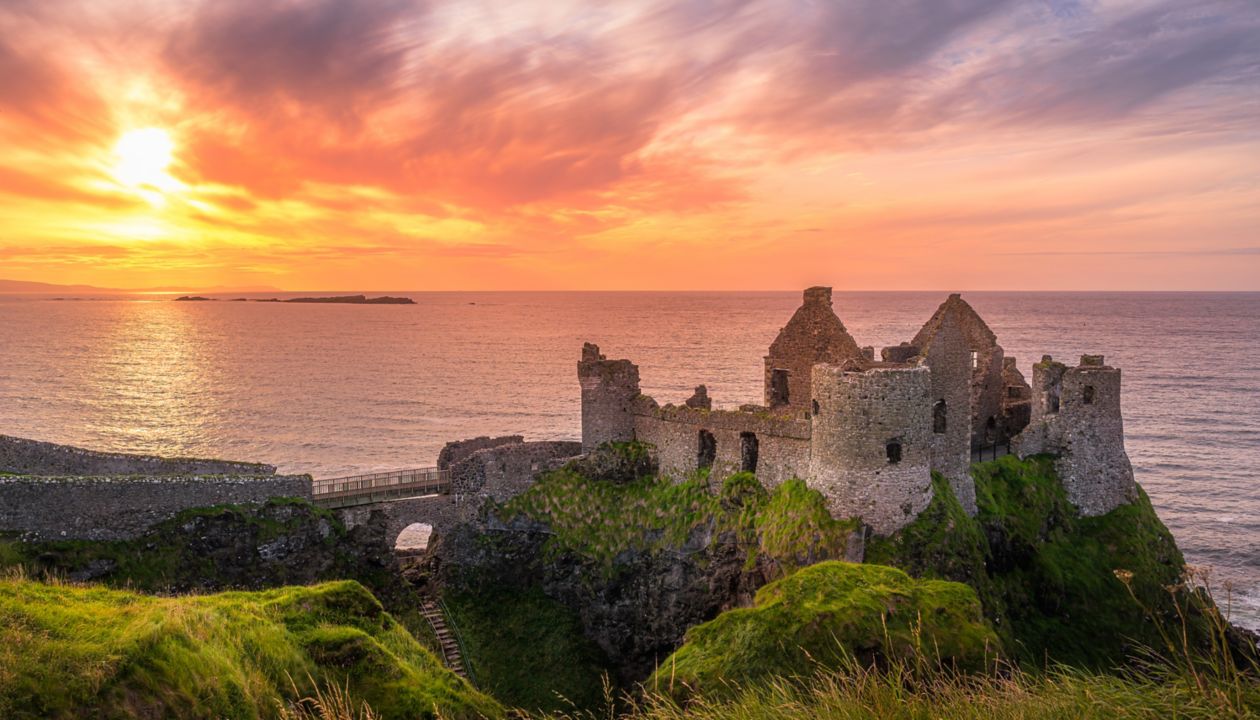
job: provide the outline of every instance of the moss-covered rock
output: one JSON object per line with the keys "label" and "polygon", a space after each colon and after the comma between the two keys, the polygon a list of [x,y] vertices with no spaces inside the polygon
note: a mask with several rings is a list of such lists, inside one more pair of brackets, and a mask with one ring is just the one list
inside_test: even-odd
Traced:
{"label": "moss-covered rock", "polygon": [[[1184,561],[1171,534],[1157,516],[1146,495],[1139,490],[1138,500],[1099,517],[1081,517],[1068,500],[1048,455],[1023,460],[1010,456],[973,466],[979,512],[968,518],[942,478],[934,478],[934,501],[920,517],[894,536],[869,543],[866,561],[902,567],[916,576],[964,581],[975,588],[989,616],[1013,653],[1038,664],[1050,661],[1105,668],[1125,662],[1139,645],[1162,650],[1165,641],[1159,626],[1181,632],[1181,611],[1196,604],[1183,590]],[[1192,608],[1187,616],[1187,632],[1193,644],[1207,632],[1201,614]]]}
{"label": "moss-covered rock", "polygon": [[731,610],[688,631],[685,644],[662,664],[648,686],[681,694],[721,695],[772,676],[806,678],[853,660],[863,665],[921,661],[966,670],[980,670],[997,658],[1001,642],[982,618],[980,603],[972,589],[960,583],[914,579],[894,568],[831,561],[814,565],[760,589],[753,607]]}
{"label": "moss-covered rock", "polygon": [[0,718],[114,718],[159,717],[248,719],[276,717],[283,705],[331,685],[347,689],[355,700],[368,703],[381,718],[502,716],[501,707],[450,672],[391,617],[365,588],[354,582],[202,596],[156,597],[92,586],[51,585],[25,580],[0,580]]}

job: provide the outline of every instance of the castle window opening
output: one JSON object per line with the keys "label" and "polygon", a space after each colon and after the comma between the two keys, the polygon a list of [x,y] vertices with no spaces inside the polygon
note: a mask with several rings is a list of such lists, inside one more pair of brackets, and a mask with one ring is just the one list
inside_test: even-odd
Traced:
{"label": "castle window opening", "polygon": [[1083,401],[1085,405],[1093,404],[1096,392],[1094,386],[1088,385],[1083,388]]}
{"label": "castle window opening", "polygon": [[1057,391],[1052,390],[1046,392],[1046,403],[1047,413],[1058,413],[1060,409],[1060,398]]}
{"label": "castle window opening", "polygon": [[771,391],[770,404],[772,407],[777,406],[789,404],[789,394],[788,371],[784,369],[773,369],[771,373]]}
{"label": "castle window opening", "polygon": [[1021,388],[1017,386],[1008,386],[1008,398],[1013,399],[1019,399],[1021,394]]}
{"label": "castle window opening", "polygon": [[741,472],[755,473],[757,468],[759,452],[759,441],[756,435],[750,432],[744,432],[740,434],[741,444]]}
{"label": "castle window opening", "polygon": [[992,443],[996,441],[996,427],[997,425],[995,416],[991,416],[986,420],[985,431],[986,443]]}
{"label": "castle window opening", "polygon": [[947,426],[947,407],[944,399],[940,399],[933,405],[933,432],[937,434],[942,434],[946,432]]}
{"label": "castle window opening", "polygon": [[820,411],[820,407],[818,402],[815,398],[812,402],[812,412],[814,416],[818,415]]}
{"label": "castle window opening", "polygon": [[974,370],[979,367],[979,351],[971,351],[971,366]]}
{"label": "castle window opening", "polygon": [[891,441],[886,444],[886,455],[890,464],[894,464],[899,463],[902,459],[902,444],[898,441]]}
{"label": "castle window opening", "polygon": [[698,444],[697,467],[700,469],[711,468],[715,461],[717,448],[715,436],[707,430],[701,429],[698,434]]}

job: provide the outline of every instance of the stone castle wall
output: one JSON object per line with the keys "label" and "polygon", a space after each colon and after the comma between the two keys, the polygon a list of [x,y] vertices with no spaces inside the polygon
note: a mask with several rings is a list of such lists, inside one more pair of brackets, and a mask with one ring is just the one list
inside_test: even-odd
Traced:
{"label": "stone castle wall", "polygon": [[711,410],[681,406],[656,407],[654,403],[640,401],[636,406],[635,437],[656,447],[661,474],[679,480],[689,476],[698,469],[701,430],[711,434],[715,442],[715,454],[710,476],[719,481],[743,469],[745,433],[755,438],[757,450],[756,474],[763,485],[772,488],[793,477],[805,478],[809,468],[810,444],[809,423],[805,418],[789,411],[782,413]]}
{"label": "stone castle wall", "polygon": [[451,467],[452,493],[459,502],[476,500],[480,505],[480,499],[488,497],[497,502],[503,502],[527,490],[539,473],[554,469],[579,456],[583,449],[581,443],[564,441],[508,442],[507,443],[483,448],[472,452]]}
{"label": "stone castle wall", "polygon": [[[931,422],[931,376],[927,367],[877,367],[861,372],[846,372],[841,366],[817,365],[813,373],[813,398],[818,403],[813,419],[810,485],[827,497],[831,513],[837,517],[860,517],[878,535],[888,535],[905,525],[926,508],[932,497],[931,482],[932,427]],[[897,445],[897,459],[893,460],[890,445]]]}
{"label": "stone castle wall", "polygon": [[0,472],[22,475],[76,476],[125,475],[171,476],[176,475],[274,475],[274,466],[253,463],[183,458],[165,458],[153,456],[95,451],[75,447],[0,435]]}
{"label": "stone castle wall", "polygon": [[205,476],[158,476],[0,477],[0,531],[19,533],[28,540],[47,541],[68,539],[85,540],[118,540],[135,538],[154,525],[190,508],[262,502],[274,497],[311,498],[311,477],[306,475],[288,476],[224,475]]}
{"label": "stone castle wall", "polygon": [[1032,387],[1032,418],[1028,428],[1014,440],[1012,449],[1022,457],[1042,453],[1057,454],[1056,468],[1071,502],[1086,516],[1101,515],[1136,499],[1137,491],[1131,464],[1124,447],[1123,423],[1120,404],[1121,371],[1105,365],[1103,357],[1085,355],[1079,367],[1069,368],[1047,356],[1034,367]]}
{"label": "stone castle wall", "polygon": [[524,442],[524,437],[519,435],[494,437],[484,436],[458,441],[448,442],[440,452],[437,462],[437,469],[442,470],[450,469],[477,451],[496,447]]}

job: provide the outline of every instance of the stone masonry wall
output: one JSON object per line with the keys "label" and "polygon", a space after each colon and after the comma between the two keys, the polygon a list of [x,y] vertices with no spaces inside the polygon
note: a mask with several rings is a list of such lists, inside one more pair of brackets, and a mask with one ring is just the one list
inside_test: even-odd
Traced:
{"label": "stone masonry wall", "polygon": [[1047,356],[1034,367],[1032,389],[1032,423],[1013,441],[1013,450],[1022,457],[1040,453],[1057,454],[1056,468],[1071,502],[1086,516],[1101,515],[1136,499],[1137,491],[1131,464],[1124,447],[1123,424],[1120,402],[1121,370],[1103,365],[1103,356],[1083,356],[1080,367],[1069,368]]}
{"label": "stone masonry wall", "polygon": [[751,433],[756,438],[758,459],[755,471],[760,482],[770,489],[793,477],[806,478],[809,470],[810,443],[808,420],[790,411],[779,413],[766,412],[716,411],[673,405],[657,408],[654,403],[641,402],[636,405],[635,438],[656,447],[661,474],[679,480],[690,476],[698,467],[700,430],[713,434],[717,451],[709,476],[717,483],[742,469],[743,433]]}
{"label": "stone masonry wall", "polygon": [[27,539],[45,541],[67,539],[90,540],[115,540],[135,538],[152,526],[190,508],[262,502],[274,497],[311,498],[311,477],[306,475],[288,476],[213,475],[193,476],[0,477],[0,531],[19,533]]}
{"label": "stone masonry wall", "polygon": [[459,502],[476,500],[480,505],[480,498],[488,497],[498,502],[503,502],[519,494],[530,487],[538,473],[553,469],[583,453],[581,443],[566,441],[514,442],[475,451],[451,467],[452,493]]}
{"label": "stone masonry wall", "polygon": [[140,475],[159,476],[182,475],[272,475],[276,472],[273,466],[253,463],[183,458],[166,458],[142,455],[93,451],[75,447],[0,435],[0,472],[22,475],[74,476],[103,475]]}
{"label": "stone masonry wall", "polygon": [[[861,372],[845,372],[841,366],[817,365],[813,373],[813,398],[819,405],[813,419],[810,485],[827,497],[831,513],[837,517],[860,517],[878,535],[889,535],[905,525],[925,509],[931,500],[931,373],[927,367],[877,367]],[[899,460],[890,459],[889,443],[899,444]]]}

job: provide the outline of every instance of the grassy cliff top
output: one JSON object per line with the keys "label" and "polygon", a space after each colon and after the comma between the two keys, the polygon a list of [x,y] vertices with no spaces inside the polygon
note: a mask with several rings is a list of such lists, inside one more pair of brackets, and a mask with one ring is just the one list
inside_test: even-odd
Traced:
{"label": "grassy cliff top", "polygon": [[347,581],[258,592],[238,592],[204,596],[156,597],[99,587],[46,584],[18,578],[0,581],[0,718],[80,718],[88,707],[93,717],[276,718],[285,703],[334,686],[371,705],[380,718],[435,717],[435,707],[446,718],[501,716],[500,706],[451,673],[396,622],[361,584]]}
{"label": "grassy cliff top", "polygon": [[786,572],[822,559],[843,558],[849,536],[857,527],[857,521],[832,519],[823,496],[800,480],[790,480],[768,491],[749,473],[739,473],[726,478],[718,492],[712,491],[708,475],[700,472],[681,482],[655,476],[621,484],[588,478],[568,468],[550,473],[525,492],[508,502],[501,510],[506,519],[522,516],[547,524],[554,534],[549,550],[572,553],[613,571],[619,555],[626,552],[699,551],[716,542],[736,542],[748,549],[750,564],[759,554],[776,562]]}

